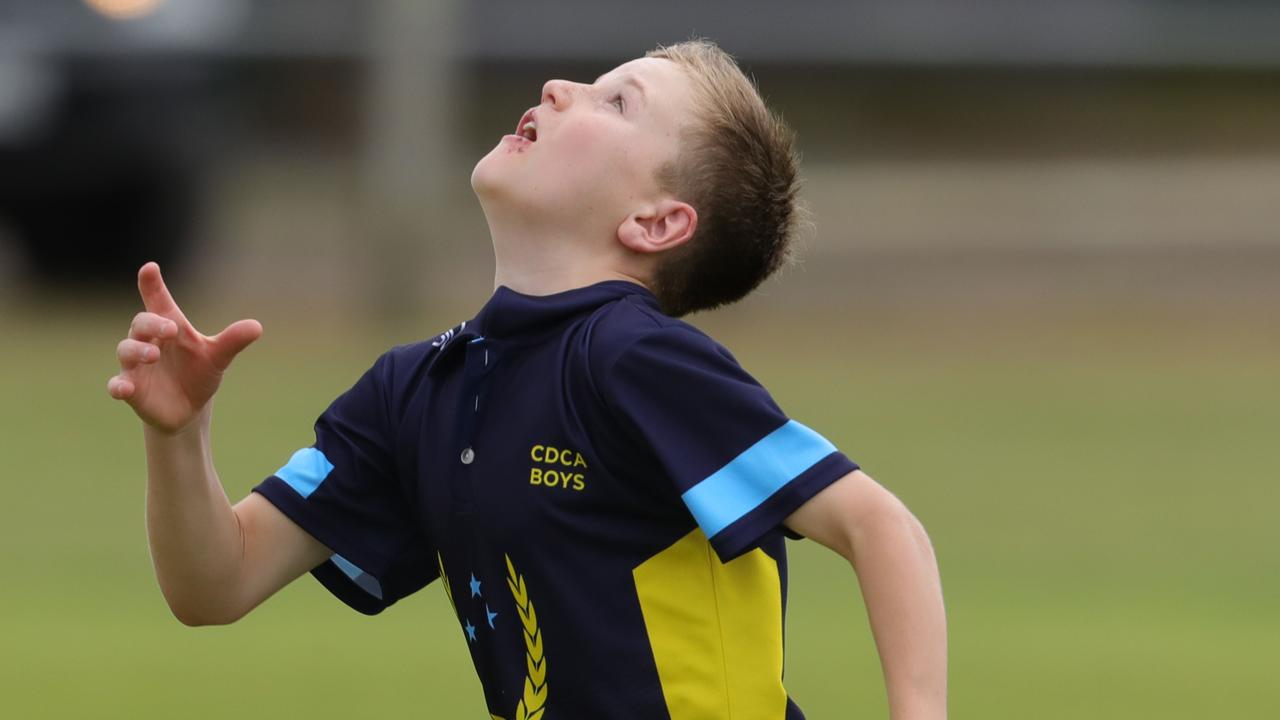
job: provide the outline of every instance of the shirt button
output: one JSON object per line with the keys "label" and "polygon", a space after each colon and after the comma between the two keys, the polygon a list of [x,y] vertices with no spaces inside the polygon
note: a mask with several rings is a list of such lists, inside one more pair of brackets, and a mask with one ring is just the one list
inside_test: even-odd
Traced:
{"label": "shirt button", "polygon": [[475,454],[472,448],[468,447],[461,451],[461,463],[469,465],[474,461]]}

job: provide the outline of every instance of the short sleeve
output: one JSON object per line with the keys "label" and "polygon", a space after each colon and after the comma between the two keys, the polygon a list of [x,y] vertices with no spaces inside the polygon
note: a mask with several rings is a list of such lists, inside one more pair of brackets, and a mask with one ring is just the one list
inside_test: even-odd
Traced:
{"label": "short sleeve", "polygon": [[346,392],[332,402],[315,423],[315,444],[295,452],[285,465],[254,488],[294,522],[334,552],[329,560],[312,570],[312,574],[338,598],[361,613],[374,614],[430,583],[439,575],[434,553],[416,522],[413,505],[397,475],[395,453],[395,424],[390,416],[388,390],[392,385],[389,355],[384,355]]}
{"label": "short sleeve", "polygon": [[786,416],[768,393],[721,345],[691,326],[680,324],[649,330],[608,361],[596,384],[611,413],[631,436],[646,444],[723,561],[729,560],[782,533],[795,537],[781,522],[817,492],[859,467],[817,432]]}

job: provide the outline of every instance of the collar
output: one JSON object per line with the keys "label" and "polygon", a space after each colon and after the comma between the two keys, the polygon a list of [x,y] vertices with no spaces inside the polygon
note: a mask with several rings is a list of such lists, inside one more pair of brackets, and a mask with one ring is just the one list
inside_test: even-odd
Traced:
{"label": "collar", "polygon": [[655,309],[661,309],[658,300],[652,292],[640,284],[623,280],[609,280],[544,296],[527,295],[500,285],[473,319],[445,332],[433,341],[441,347],[426,367],[431,374],[444,356],[453,354],[458,348],[478,339],[515,340],[541,334],[560,325],[571,318],[586,314],[610,302],[633,296]]}

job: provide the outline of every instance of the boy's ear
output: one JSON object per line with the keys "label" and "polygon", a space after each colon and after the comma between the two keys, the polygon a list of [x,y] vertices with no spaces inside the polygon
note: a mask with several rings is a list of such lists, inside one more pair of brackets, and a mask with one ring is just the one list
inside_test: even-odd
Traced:
{"label": "boy's ear", "polygon": [[663,199],[628,216],[619,227],[617,232],[619,241],[630,250],[641,253],[654,253],[672,249],[688,241],[693,235],[697,225],[697,212],[691,205],[674,199]]}

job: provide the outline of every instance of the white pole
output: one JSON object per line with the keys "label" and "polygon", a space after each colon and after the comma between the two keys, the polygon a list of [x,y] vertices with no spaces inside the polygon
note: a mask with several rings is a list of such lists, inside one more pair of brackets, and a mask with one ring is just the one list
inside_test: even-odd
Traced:
{"label": "white pole", "polygon": [[362,172],[362,222],[357,231],[352,256],[355,267],[363,268],[358,285],[370,309],[385,319],[417,316],[431,286],[433,246],[443,239],[432,236],[432,227],[448,228],[445,182],[457,163],[452,149],[456,143],[458,3],[454,0],[371,0],[373,21],[368,58]]}

